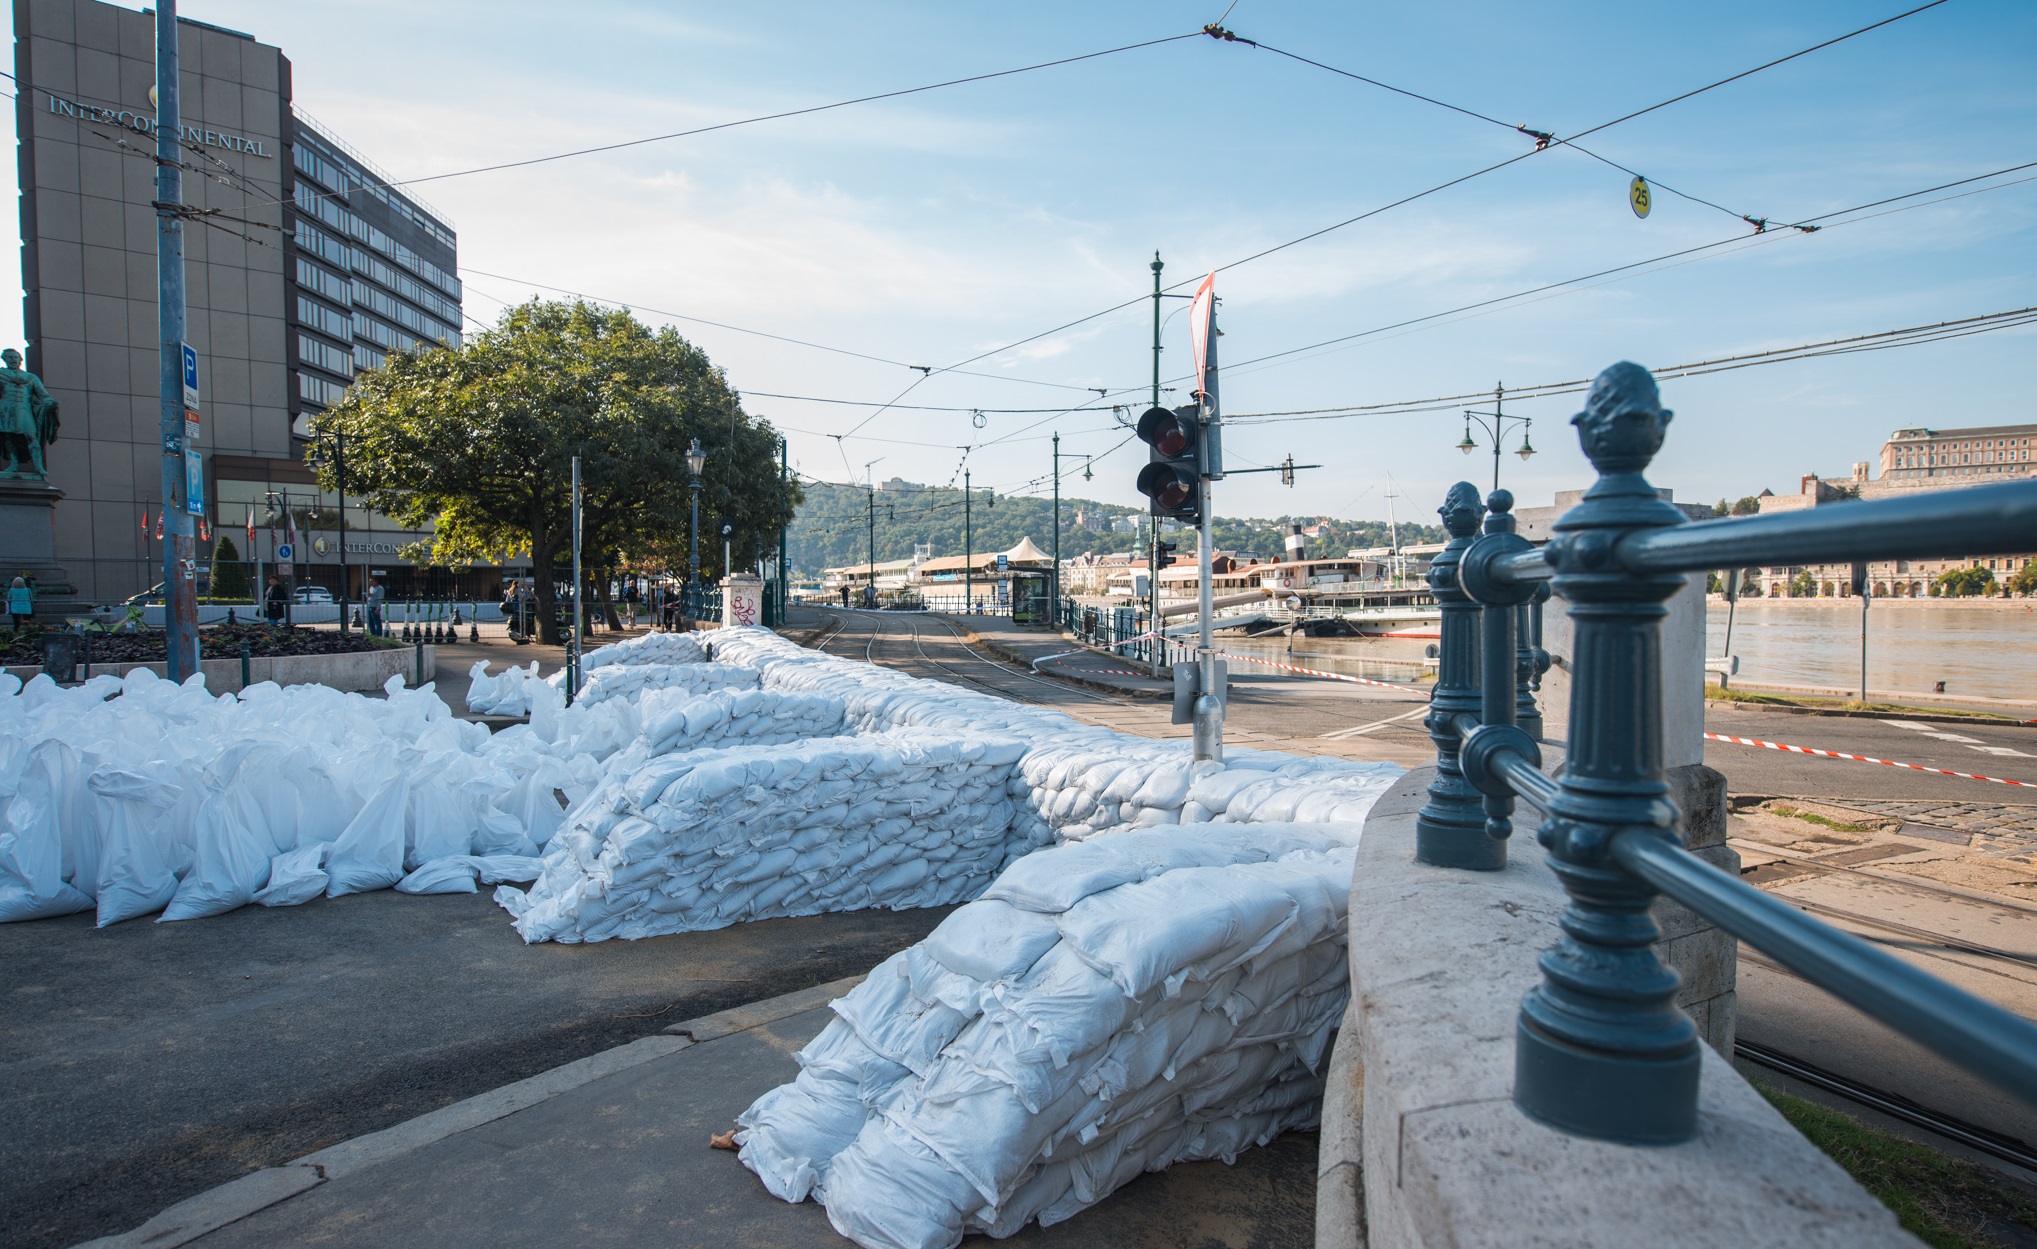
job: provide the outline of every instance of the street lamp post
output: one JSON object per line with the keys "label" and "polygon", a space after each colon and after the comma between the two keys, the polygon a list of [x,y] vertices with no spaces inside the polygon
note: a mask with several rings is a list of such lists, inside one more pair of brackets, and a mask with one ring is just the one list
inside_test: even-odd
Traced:
{"label": "street lamp post", "polygon": [[1522,429],[1522,441],[1516,452],[1524,462],[1535,454],[1529,432],[1532,421],[1530,417],[1505,415],[1503,411],[1504,385],[1495,389],[1495,408],[1491,413],[1466,409],[1464,413],[1466,423],[1463,439],[1456,447],[1467,456],[1479,445],[1472,437],[1471,428],[1473,421],[1491,438],[1494,463],[1493,472],[1493,490],[1499,490],[1499,469],[1503,438],[1509,422],[1517,423]]}
{"label": "street lamp post", "polygon": [[697,615],[699,582],[698,531],[699,494],[701,488],[701,473],[707,459],[698,439],[693,438],[686,454],[686,462],[691,478],[691,519],[689,533],[690,548],[689,557],[689,575],[686,591],[688,601],[685,605],[689,616]]}

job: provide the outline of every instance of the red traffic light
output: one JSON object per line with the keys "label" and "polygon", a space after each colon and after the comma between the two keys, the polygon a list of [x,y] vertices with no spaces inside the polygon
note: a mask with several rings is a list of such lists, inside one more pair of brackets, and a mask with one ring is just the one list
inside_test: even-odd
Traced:
{"label": "red traffic light", "polygon": [[1168,460],[1192,454],[1196,445],[1197,426],[1192,405],[1176,411],[1156,406],[1149,409],[1142,415],[1137,426],[1137,435],[1151,446],[1158,455]]}
{"label": "red traffic light", "polygon": [[1154,514],[1178,517],[1197,513],[1198,483],[1192,472],[1177,464],[1157,461],[1146,466],[1137,477],[1137,488],[1153,500]]}

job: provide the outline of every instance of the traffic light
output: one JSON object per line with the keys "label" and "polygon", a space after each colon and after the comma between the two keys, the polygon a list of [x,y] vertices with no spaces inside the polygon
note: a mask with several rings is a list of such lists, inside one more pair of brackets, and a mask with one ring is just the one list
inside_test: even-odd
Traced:
{"label": "traffic light", "polygon": [[1177,543],[1159,542],[1156,545],[1155,571],[1171,566],[1175,562],[1173,553],[1177,548]]}
{"label": "traffic light", "polygon": [[1138,475],[1137,488],[1150,498],[1150,514],[1194,524],[1201,520],[1202,444],[1199,427],[1199,406],[1192,404],[1171,410],[1158,406],[1148,409],[1138,421],[1137,436],[1149,445],[1149,463]]}

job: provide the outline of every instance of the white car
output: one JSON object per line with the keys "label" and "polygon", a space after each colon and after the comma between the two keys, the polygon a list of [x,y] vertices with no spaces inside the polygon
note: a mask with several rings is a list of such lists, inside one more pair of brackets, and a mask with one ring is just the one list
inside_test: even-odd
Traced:
{"label": "white car", "polygon": [[313,585],[300,587],[293,594],[292,601],[298,605],[315,604],[330,604],[335,601],[331,592],[326,587]]}

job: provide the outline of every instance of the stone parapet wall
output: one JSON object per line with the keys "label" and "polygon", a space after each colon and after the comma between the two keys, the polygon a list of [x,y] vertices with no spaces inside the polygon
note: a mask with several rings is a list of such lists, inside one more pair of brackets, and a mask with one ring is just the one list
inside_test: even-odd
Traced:
{"label": "stone parapet wall", "polygon": [[[1694,916],[1657,909],[1667,935],[1662,949],[1686,976],[1686,994],[1711,1045],[1703,1051],[1698,1137],[1672,1147],[1628,1147],[1563,1134],[1523,1116],[1512,1103],[1515,1022],[1520,998],[1539,981],[1538,956],[1557,941],[1566,897],[1524,821],[1503,871],[1477,872],[1433,868],[1414,862],[1415,816],[1433,772],[1410,772],[1372,810],[1359,848],[1350,909],[1353,1003],[1332,1058],[1319,1169],[1318,1245],[1321,1249],[1561,1246],[1571,1249],[1666,1245],[1744,1249],[1751,1246],[1916,1249],[1891,1213],[1788,1125],[1714,1047],[1731,1046],[1731,941]],[[1678,769],[1673,796],[1692,807],[1690,838],[1709,860],[1725,861],[1723,784],[1708,770]]]}

